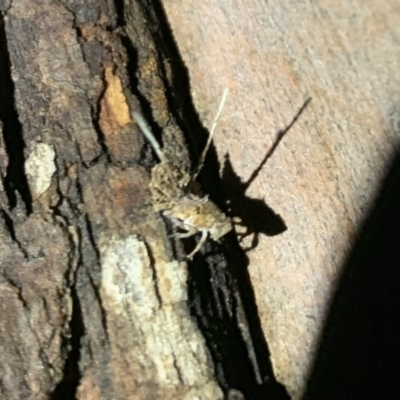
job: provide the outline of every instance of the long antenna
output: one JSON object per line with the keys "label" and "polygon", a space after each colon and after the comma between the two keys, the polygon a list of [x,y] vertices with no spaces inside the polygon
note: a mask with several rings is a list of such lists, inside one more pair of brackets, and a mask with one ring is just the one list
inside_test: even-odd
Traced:
{"label": "long antenna", "polygon": [[166,159],[157,141],[150,128],[144,119],[138,112],[134,111],[133,111],[131,115],[133,119],[137,124],[140,128],[142,132],[148,140],[153,148],[160,161],[164,162]]}
{"label": "long antenna", "polygon": [[209,136],[206,144],[201,155],[197,166],[192,175],[192,181],[196,179],[196,178],[200,172],[205,160],[208,151],[211,144],[214,133],[219,119],[226,101],[229,90],[225,88],[221,99],[217,113],[214,119],[211,127]]}

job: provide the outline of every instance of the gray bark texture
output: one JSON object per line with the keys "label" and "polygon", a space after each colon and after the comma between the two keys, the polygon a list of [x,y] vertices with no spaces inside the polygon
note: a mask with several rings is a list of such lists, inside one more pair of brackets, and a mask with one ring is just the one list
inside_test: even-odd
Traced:
{"label": "gray bark texture", "polygon": [[[0,0],[0,399],[98,400],[155,399],[299,400],[385,398],[399,388],[396,380],[400,356],[398,315],[399,301],[400,179],[398,153],[400,117],[400,9],[396,0],[312,1],[200,0]],[[205,193],[231,217],[239,217],[243,224],[217,242],[209,240],[191,262],[185,258],[200,238],[177,239],[173,224],[154,210],[150,185],[152,168],[160,161],[130,115],[133,110],[142,114],[174,167],[186,172],[195,169],[224,89],[230,91],[199,181]]]}
{"label": "gray bark texture", "polygon": [[110,2],[16,0],[1,3],[1,127],[0,310],[0,390],[2,399],[241,399],[243,387],[254,392],[285,391],[274,379],[268,357],[260,368],[236,276],[228,270],[227,248],[229,240],[239,254],[243,254],[233,235],[219,243],[208,243],[188,267],[181,242],[171,237],[172,227],[154,211],[149,188],[151,166],[158,161],[130,116],[133,109],[142,113],[163,145],[163,152],[182,170],[190,170],[192,163],[187,144],[195,156],[207,138],[207,132],[201,125],[190,99],[187,70],[181,60],[161,5],[157,2],[136,1]]}

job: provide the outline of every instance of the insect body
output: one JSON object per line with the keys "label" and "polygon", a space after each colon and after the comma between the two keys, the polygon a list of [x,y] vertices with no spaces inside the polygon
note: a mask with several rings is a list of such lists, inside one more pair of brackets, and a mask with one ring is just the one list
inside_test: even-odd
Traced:
{"label": "insect body", "polygon": [[155,209],[167,217],[179,228],[186,232],[176,234],[180,238],[189,237],[201,232],[201,239],[193,251],[187,257],[192,258],[202,247],[208,237],[218,240],[233,229],[232,222],[208,197],[200,194],[198,190],[194,190],[195,186],[194,181],[201,169],[215,130],[216,124],[222,110],[227,94],[225,89],[217,115],[213,123],[207,143],[200,158],[199,164],[192,175],[177,169],[165,156],[147,124],[139,113],[133,111],[132,116],[154,149],[161,162],[153,168],[150,186]]}

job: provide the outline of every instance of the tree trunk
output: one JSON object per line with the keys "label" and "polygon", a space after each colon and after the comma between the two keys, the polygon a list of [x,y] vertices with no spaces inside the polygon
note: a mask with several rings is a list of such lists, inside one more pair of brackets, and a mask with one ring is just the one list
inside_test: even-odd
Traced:
{"label": "tree trunk", "polygon": [[[2,134],[0,138],[0,390],[3,399],[275,399],[302,398],[329,303],[345,260],[386,169],[396,141],[396,133],[400,55],[395,49],[400,33],[395,17],[395,5],[375,2],[308,4],[287,1],[274,4],[252,1],[222,3],[158,0],[83,1],[1,0],[0,115]],[[177,240],[172,223],[154,211],[149,184],[157,157],[132,119],[131,110],[140,112],[153,130],[166,155],[182,172],[193,169],[203,148],[224,87],[231,91],[200,179],[203,189],[228,215],[240,217],[249,234],[239,243],[233,231],[217,242],[209,240],[191,262],[184,257],[199,239]],[[312,102],[298,112],[311,95]]]}
{"label": "tree trunk", "polygon": [[[247,223],[264,231],[256,248],[248,252],[250,278],[254,291],[262,330],[267,340],[276,377],[287,389],[294,399],[301,399],[306,390],[311,399],[385,398],[391,389],[398,393],[397,384],[400,351],[396,351],[398,340],[388,341],[387,332],[399,337],[400,329],[393,319],[398,312],[399,279],[398,275],[400,234],[395,227],[399,220],[397,187],[400,107],[400,23],[400,10],[397,1],[357,0],[350,2],[323,0],[306,2],[245,0],[228,2],[164,0],[163,4],[174,36],[190,75],[190,86],[195,106],[202,121],[210,121],[215,111],[215,100],[226,86],[231,90],[214,141],[221,164],[225,166],[225,196],[235,203],[235,196],[247,190],[245,200],[237,201],[237,212],[245,215]],[[373,207],[383,181],[388,201],[385,212],[378,212],[380,228],[363,244],[365,221],[376,214]],[[285,136],[249,187],[237,183],[238,175],[246,183],[309,96],[313,99]],[[315,362],[329,337],[329,358],[321,372],[321,382],[325,382],[325,391],[312,395],[307,388],[308,379],[314,380]],[[258,206],[262,199],[283,220],[288,230],[276,236],[267,218],[268,208]],[[349,292],[345,302],[335,308],[342,286]],[[337,324],[336,334],[323,324],[332,320]]]}
{"label": "tree trunk", "polygon": [[[1,205],[1,292],[2,394],[6,399],[87,398],[118,399],[138,398],[183,399],[218,399],[225,393],[233,398],[241,397],[240,391],[231,390],[233,377],[222,368],[227,361],[222,354],[238,352],[251,383],[263,384],[234,277],[225,271],[226,257],[218,245],[205,247],[191,264],[194,277],[188,290],[188,268],[180,242],[170,239],[171,229],[154,210],[149,190],[150,170],[156,160],[131,118],[131,110],[140,111],[162,141],[164,153],[181,169],[189,170],[191,165],[182,130],[188,130],[185,87],[175,90],[183,66],[175,57],[176,50],[159,4],[136,1],[121,3],[102,2],[92,6],[83,2],[38,2],[24,0],[2,5],[2,88]],[[221,276],[213,288],[221,293],[208,293],[197,286],[205,285],[210,292],[210,281],[202,282],[204,275],[212,280],[211,274]],[[210,325],[208,336],[200,333],[196,319]],[[224,335],[231,335],[243,349],[223,349],[236,344],[224,339]],[[224,328],[223,321],[233,326]],[[239,379],[234,387],[243,385]]]}

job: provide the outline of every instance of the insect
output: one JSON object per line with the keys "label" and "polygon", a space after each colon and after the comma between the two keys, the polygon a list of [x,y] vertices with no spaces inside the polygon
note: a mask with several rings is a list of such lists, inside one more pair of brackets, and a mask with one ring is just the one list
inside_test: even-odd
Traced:
{"label": "insect", "polygon": [[219,207],[206,196],[202,195],[198,184],[195,180],[200,172],[202,167],[220,116],[229,91],[225,89],[215,118],[211,127],[209,137],[202,153],[197,167],[191,174],[174,166],[171,160],[167,159],[150,129],[142,116],[137,112],[132,112],[132,117],[150,143],[160,161],[152,170],[150,188],[153,199],[154,208],[172,221],[175,226],[184,231],[175,235],[179,238],[186,238],[201,232],[202,236],[194,249],[187,257],[191,259],[200,250],[209,237],[216,241],[228,233],[233,229],[232,220],[222,212]]}

